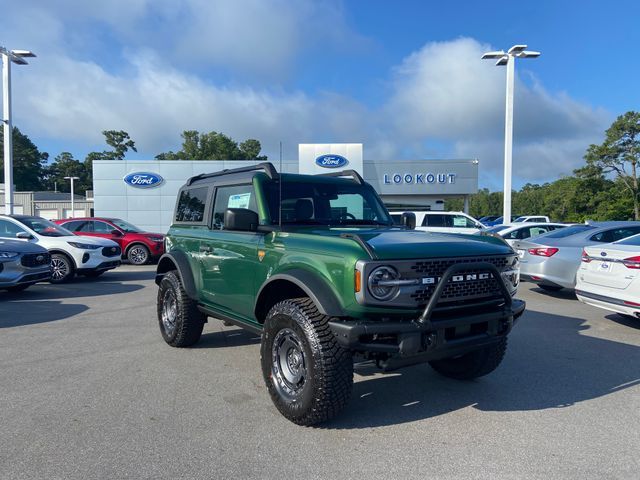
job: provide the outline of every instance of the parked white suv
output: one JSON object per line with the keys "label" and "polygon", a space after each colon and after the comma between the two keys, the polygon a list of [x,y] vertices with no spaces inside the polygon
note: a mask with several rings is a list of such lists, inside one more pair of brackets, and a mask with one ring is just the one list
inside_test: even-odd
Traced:
{"label": "parked white suv", "polygon": [[[432,211],[413,211],[416,217],[416,230],[446,233],[456,233],[473,234],[486,227],[472,217],[462,212]],[[400,223],[400,216],[406,211],[390,211],[391,215],[396,223]]]}
{"label": "parked white suv", "polygon": [[70,280],[76,274],[96,277],[108,270],[115,268],[120,265],[121,250],[118,244],[108,239],[93,237],[79,237],[60,226],[41,217],[21,215],[0,215],[0,238],[16,239],[36,243],[45,248],[51,253],[52,283],[60,283]]}

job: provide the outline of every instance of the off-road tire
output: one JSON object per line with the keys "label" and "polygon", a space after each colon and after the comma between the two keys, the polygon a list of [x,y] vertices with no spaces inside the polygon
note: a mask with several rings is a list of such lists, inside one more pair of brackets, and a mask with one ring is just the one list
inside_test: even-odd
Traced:
{"label": "off-road tire", "polygon": [[[73,279],[75,272],[74,264],[70,257],[61,253],[51,253],[52,271],[52,275],[49,281],[53,284],[65,283]],[[61,272],[58,274],[63,276],[58,276],[57,272]]]}
{"label": "off-road tire", "polygon": [[434,370],[447,377],[460,380],[468,380],[480,377],[488,374],[495,370],[501,363],[506,352],[507,344],[507,338],[505,335],[498,343],[463,355],[462,356],[431,361],[429,363]]}
{"label": "off-road tire", "polygon": [[189,297],[184,289],[179,277],[175,271],[170,271],[164,275],[160,284],[157,299],[157,313],[160,330],[165,342],[174,347],[188,347],[193,345],[200,339],[206,319],[206,315],[199,311],[196,302]]}
{"label": "off-road tire", "polygon": [[[328,324],[331,317],[321,314],[310,298],[297,298],[282,301],[275,305],[268,314],[264,326],[261,345],[261,361],[263,376],[273,402],[282,415],[298,425],[308,426],[329,420],[339,413],[349,401],[353,385],[353,364],[352,353],[339,345]],[[294,390],[287,392],[287,386],[283,387],[283,373],[278,368],[278,354],[284,347],[274,348],[274,344],[283,334],[298,338],[305,375]]]}
{"label": "off-road tire", "polygon": [[561,291],[564,287],[560,286],[550,285],[540,284],[537,286],[543,290],[550,292],[557,292]]}
{"label": "off-road tire", "polygon": [[144,265],[149,263],[151,256],[149,248],[141,244],[133,244],[127,251],[127,259],[131,265]]}

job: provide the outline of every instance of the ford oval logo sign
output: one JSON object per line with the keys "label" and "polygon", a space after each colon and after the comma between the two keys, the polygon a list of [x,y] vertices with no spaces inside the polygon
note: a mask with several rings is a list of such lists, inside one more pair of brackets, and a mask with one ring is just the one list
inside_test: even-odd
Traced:
{"label": "ford oval logo sign", "polygon": [[150,188],[159,186],[163,182],[163,178],[159,175],[154,173],[144,172],[137,172],[126,175],[123,179],[125,183],[133,187],[140,188]]}
{"label": "ford oval logo sign", "polygon": [[322,155],[316,158],[315,163],[319,166],[325,168],[339,168],[345,166],[349,163],[347,159],[341,155],[333,154],[329,154],[325,155]]}

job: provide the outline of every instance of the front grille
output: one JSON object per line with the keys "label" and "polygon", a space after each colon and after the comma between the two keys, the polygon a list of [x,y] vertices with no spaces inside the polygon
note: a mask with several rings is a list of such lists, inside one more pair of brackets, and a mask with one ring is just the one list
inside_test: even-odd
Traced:
{"label": "front grille", "polygon": [[49,253],[39,253],[37,254],[24,254],[21,258],[21,262],[22,266],[33,268],[36,267],[50,264],[51,260],[51,257]]}
{"label": "front grille", "polygon": [[[501,298],[501,292],[496,278],[489,272],[476,269],[469,269],[457,273],[444,289],[439,300],[439,304],[464,303],[477,299],[488,300],[495,298]],[[491,263],[497,267],[500,272],[509,264],[509,257],[463,257],[465,258],[440,259],[417,261],[410,268],[417,276],[434,282],[427,285],[423,285],[409,296],[420,306],[424,307],[437,287],[439,280],[448,268],[455,264],[469,264],[483,262]],[[454,281],[457,277],[461,281]]]}
{"label": "front grille", "polygon": [[121,255],[121,251],[120,247],[115,246],[113,247],[103,247],[102,252],[103,256],[107,257],[111,257]]}

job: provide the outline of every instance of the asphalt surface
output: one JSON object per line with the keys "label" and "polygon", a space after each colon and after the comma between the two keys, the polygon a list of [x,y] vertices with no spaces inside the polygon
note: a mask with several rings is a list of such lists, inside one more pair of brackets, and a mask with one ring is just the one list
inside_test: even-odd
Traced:
{"label": "asphalt surface", "polygon": [[291,424],[274,409],[263,384],[259,366],[259,338],[211,319],[197,348],[173,349],[163,342],[156,323],[153,267],[125,266],[98,279],[61,286],[39,285],[19,294],[0,293],[0,479],[185,478],[638,478],[640,467],[640,323],[580,304],[570,293],[548,294],[524,283],[518,296],[528,302],[528,310],[512,333],[506,360],[493,374],[469,383],[441,378],[426,364],[382,375],[369,365],[358,366],[352,401],[342,415],[324,427],[306,428]]}

